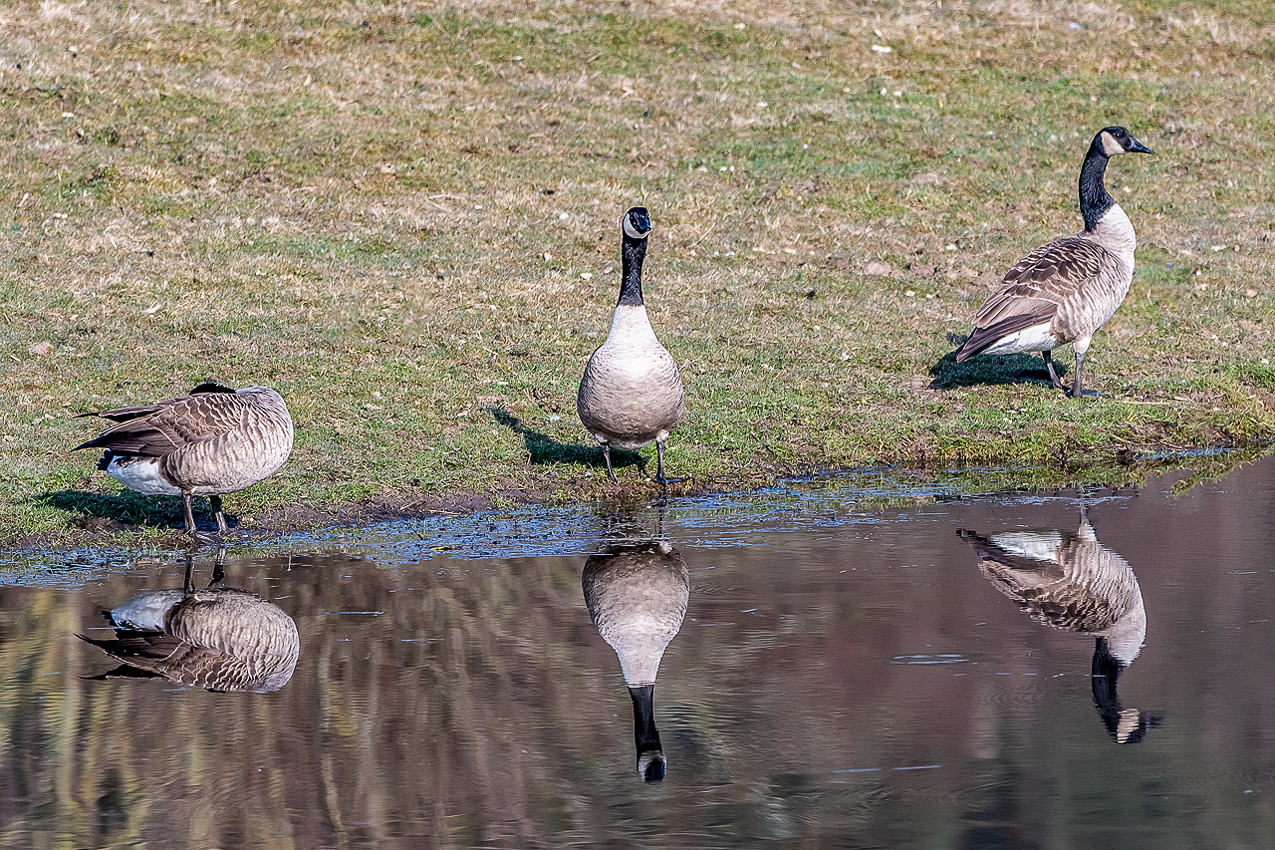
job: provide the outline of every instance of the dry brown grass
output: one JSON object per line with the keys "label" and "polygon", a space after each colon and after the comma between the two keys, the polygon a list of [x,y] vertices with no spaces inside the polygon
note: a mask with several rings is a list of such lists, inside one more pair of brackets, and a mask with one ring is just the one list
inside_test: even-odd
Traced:
{"label": "dry brown grass", "polygon": [[[0,493],[0,520],[8,527],[49,532],[84,510],[166,521],[165,510],[127,496],[64,450],[92,432],[68,414],[180,393],[204,378],[278,386],[301,426],[295,456],[277,482],[233,499],[243,517],[282,507],[522,491],[567,500],[606,491],[572,404],[580,367],[605,330],[616,283],[616,218],[629,203],[646,202],[656,220],[646,288],[655,325],[686,370],[689,413],[669,460],[701,485],[750,482],[773,472],[885,462],[1038,464],[1126,448],[1181,448],[1269,440],[1275,420],[1270,243],[1275,16],[1261,4],[1075,3],[455,3],[430,5],[137,2],[126,5],[19,2],[0,11],[1,204],[7,213],[0,268],[7,405],[0,417],[0,458],[12,472]],[[1125,123],[1159,155],[1113,165],[1108,181],[1139,227],[1141,263],[1128,302],[1095,340],[1092,381],[1113,398],[1078,406],[1020,378],[1026,360],[989,360],[957,374],[942,363],[989,283],[1032,245],[1075,226],[1074,178],[1089,134],[1111,122]]]}

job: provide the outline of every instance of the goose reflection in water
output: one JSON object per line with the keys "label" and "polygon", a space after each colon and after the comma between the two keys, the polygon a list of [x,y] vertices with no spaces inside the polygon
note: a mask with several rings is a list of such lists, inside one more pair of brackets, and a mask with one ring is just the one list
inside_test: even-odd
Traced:
{"label": "goose reflection in water", "polygon": [[1099,543],[1082,504],[1079,530],[1032,529],[1012,531],[984,536],[962,529],[956,533],[978,553],[981,572],[999,592],[1019,603],[1022,610],[1044,626],[1096,636],[1092,668],[1092,689],[1097,708],[1112,738],[1120,744],[1141,742],[1148,729],[1158,724],[1158,719],[1138,710],[1123,708],[1117,694],[1117,681],[1138,655],[1146,633],[1146,614],[1139,585],[1129,564],[1113,550]]}
{"label": "goose reflection in water", "polygon": [[650,541],[612,545],[588,558],[582,572],[582,588],[587,608],[600,635],[615,651],[632,700],[638,773],[645,782],[659,781],[664,778],[666,762],[654,720],[653,691],[662,655],[683,624],[689,597],[689,573],[684,558],[666,541]]}
{"label": "goose reflection in water", "polygon": [[156,678],[218,692],[274,692],[290,682],[299,656],[299,634],[294,620],[276,605],[247,590],[219,586],[222,575],[219,563],[208,588],[196,591],[192,582],[192,565],[187,561],[185,588],[139,593],[105,614],[117,634],[111,639],[82,638],[121,663],[119,667],[93,678]]}

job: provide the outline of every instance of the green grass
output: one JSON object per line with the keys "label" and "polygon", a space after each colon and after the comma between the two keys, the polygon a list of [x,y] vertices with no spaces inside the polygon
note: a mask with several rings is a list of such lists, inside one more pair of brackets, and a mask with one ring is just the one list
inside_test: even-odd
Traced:
{"label": "green grass", "polygon": [[[884,464],[997,466],[1035,484],[1131,474],[1116,457],[1269,442],[1275,430],[1272,264],[1275,14],[1261,2],[1080,4],[754,3],[706,13],[684,5],[451,3],[413,11],[372,4],[189,3],[10,4],[0,62],[0,350],[6,403],[0,407],[0,539],[67,539],[84,513],[161,526],[177,517],[172,503],[128,494],[69,448],[95,432],[77,413],[180,394],[202,380],[275,386],[288,400],[299,428],[294,457],[275,480],[227,500],[245,526],[316,520],[346,506],[435,507],[485,500],[627,498],[650,492],[625,456],[617,495],[574,412],[575,385],[589,352],[604,338],[618,283],[618,216],[630,203],[646,203],[656,224],[646,269],[647,302],[658,333],[685,369],[688,416],[670,444],[670,474],[693,476],[685,488],[749,487],[786,473]],[[948,359],[990,285],[1033,245],[1079,227],[1074,184],[1087,139],[1107,123],[1125,124],[1158,155],[1115,160],[1107,182],[1139,229],[1138,269],[1126,304],[1094,339],[1086,382],[1109,398],[1071,402],[1041,385],[1039,357]]]}

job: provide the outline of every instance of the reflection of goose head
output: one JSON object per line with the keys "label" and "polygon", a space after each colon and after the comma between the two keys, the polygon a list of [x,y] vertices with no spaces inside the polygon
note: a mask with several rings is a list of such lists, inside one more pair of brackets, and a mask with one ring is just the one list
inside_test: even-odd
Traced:
{"label": "reflection of goose head", "polygon": [[81,636],[123,665],[98,678],[161,678],[187,686],[197,686],[214,691],[250,691],[260,693],[277,691],[291,680],[299,654],[299,637],[295,622],[281,608],[248,591],[231,587],[195,591],[167,590],[137,594],[106,615],[116,630],[116,638],[99,640]]}
{"label": "reflection of goose head", "polygon": [[1113,650],[1107,638],[1097,637],[1093,659],[1091,680],[1093,696],[1098,710],[1111,737],[1117,744],[1134,744],[1142,741],[1148,730],[1159,725],[1160,717],[1137,709],[1123,707],[1118,698],[1117,689],[1118,679],[1128,666]]}
{"label": "reflection of goose head", "polygon": [[[1115,693],[1117,678],[1138,656],[1146,633],[1146,614],[1139,585],[1130,566],[1121,556],[1099,542],[1083,508],[1077,532],[1052,529],[1017,530],[984,536],[962,529],[957,534],[974,548],[980,559],[980,571],[1002,594],[1018,602],[1022,610],[1046,626],[1095,636],[1099,640],[1093,666],[1095,700],[1114,737],[1121,743],[1140,740],[1147,723],[1135,737],[1116,735],[1107,710],[1121,711]],[[1099,654],[1104,658],[1100,674]]]}
{"label": "reflection of goose head", "polygon": [[633,702],[638,771],[645,782],[664,779],[665,761],[653,717],[653,690],[663,652],[681,627],[689,597],[689,575],[685,560],[668,542],[650,541],[641,543],[614,545],[588,558],[582,574],[582,588],[589,613],[600,635],[616,652]]}

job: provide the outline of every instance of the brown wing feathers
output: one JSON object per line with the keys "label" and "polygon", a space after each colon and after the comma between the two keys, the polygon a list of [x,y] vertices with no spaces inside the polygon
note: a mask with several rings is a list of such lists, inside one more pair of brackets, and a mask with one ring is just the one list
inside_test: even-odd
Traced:
{"label": "brown wing feathers", "polygon": [[213,439],[237,427],[241,423],[245,405],[242,399],[231,390],[214,384],[203,384],[193,390],[191,395],[150,405],[112,410],[84,416],[97,416],[113,420],[116,424],[106,429],[95,438],[76,447],[80,449],[97,447],[111,450],[114,454],[142,457],[161,457],[192,443]]}
{"label": "brown wing feathers", "polygon": [[1096,279],[1101,271],[1103,249],[1090,241],[1076,237],[1064,237],[1039,246],[1007,272],[996,292],[988,299],[975,318],[976,330],[957,353],[958,362],[974,356],[1001,338],[1041,323],[1053,321],[1058,312],[1066,308],[1070,300],[1081,296],[1085,282]]}

